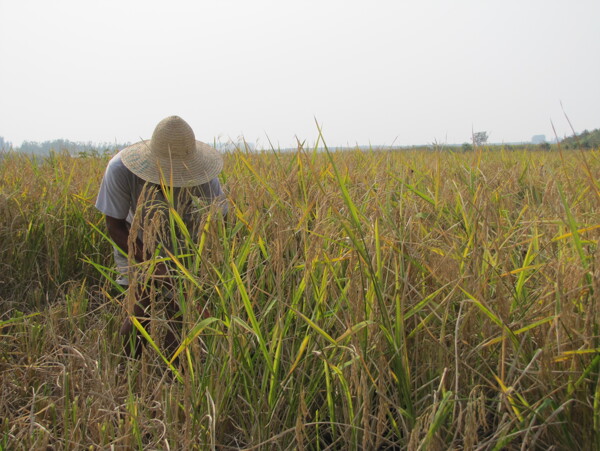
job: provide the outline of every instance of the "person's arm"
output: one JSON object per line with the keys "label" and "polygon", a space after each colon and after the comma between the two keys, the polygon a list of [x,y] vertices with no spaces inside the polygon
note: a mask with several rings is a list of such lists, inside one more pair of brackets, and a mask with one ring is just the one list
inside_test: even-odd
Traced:
{"label": "person's arm", "polygon": [[[146,261],[150,256],[145,257],[143,254],[143,242],[137,237],[134,249],[129,249],[129,225],[125,219],[119,219],[106,215],[106,225],[109,236],[119,248],[133,256],[136,262],[140,263]],[[154,273],[157,276],[163,276],[167,274],[167,266],[163,263],[159,263],[156,267]]]}
{"label": "person's arm", "polygon": [[226,196],[222,188],[218,176],[206,184],[201,187],[203,192],[204,197],[207,201],[216,205],[222,216],[224,218],[228,217],[229,208],[229,204]]}
{"label": "person's arm", "polygon": [[[123,250],[134,257],[137,263],[141,263],[149,259],[150,256],[143,257],[144,246],[141,239],[136,238],[134,247],[132,250],[129,246],[129,223],[124,219],[119,219],[106,215],[106,228],[111,239]],[[163,276],[167,274],[167,265],[159,262],[154,270],[154,276]]]}
{"label": "person's arm", "polygon": [[136,262],[142,262],[145,260],[142,254],[143,246],[141,240],[137,239],[136,242],[135,249],[129,249],[129,227],[127,221],[124,219],[119,219],[106,215],[106,225],[109,237],[113,240],[116,245],[125,252],[134,256]]}

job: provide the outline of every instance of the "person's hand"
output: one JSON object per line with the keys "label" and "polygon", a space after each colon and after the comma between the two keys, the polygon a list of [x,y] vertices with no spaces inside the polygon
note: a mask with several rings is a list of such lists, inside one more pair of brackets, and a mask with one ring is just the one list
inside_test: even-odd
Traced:
{"label": "person's hand", "polygon": [[168,275],[168,269],[167,265],[163,262],[160,262],[156,264],[154,272],[154,275],[159,277],[163,277]]}
{"label": "person's hand", "polygon": [[169,272],[169,268],[164,262],[160,262],[156,264],[154,272],[154,276],[157,280],[166,285],[167,289],[172,289],[174,286],[174,282]]}

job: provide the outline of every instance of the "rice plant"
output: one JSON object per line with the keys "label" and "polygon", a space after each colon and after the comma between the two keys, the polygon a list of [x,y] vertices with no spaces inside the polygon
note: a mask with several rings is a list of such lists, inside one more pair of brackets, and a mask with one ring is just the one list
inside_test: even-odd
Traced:
{"label": "rice plant", "polygon": [[[241,149],[227,155],[222,179],[231,209],[227,219],[207,208],[198,227],[189,230],[172,204],[159,224],[144,227],[144,233],[167,234],[172,247],[152,249],[155,258],[138,266],[129,292],[117,289],[102,218],[92,205],[107,160],[55,154],[44,161],[6,154],[0,167],[0,247],[2,251],[0,338],[0,448],[270,449],[600,449],[600,351],[597,302],[600,276],[597,264],[600,223],[600,151],[541,152],[497,148],[470,152],[329,150],[321,139],[314,147],[299,146],[296,152],[251,152]],[[130,307],[135,287],[145,285],[156,262],[169,262],[174,282],[172,294],[153,288],[149,322],[133,317]],[[125,358],[118,326],[129,314],[147,343],[140,359]],[[173,325],[163,310],[171,294],[178,302],[178,348],[166,349],[161,340]]]}

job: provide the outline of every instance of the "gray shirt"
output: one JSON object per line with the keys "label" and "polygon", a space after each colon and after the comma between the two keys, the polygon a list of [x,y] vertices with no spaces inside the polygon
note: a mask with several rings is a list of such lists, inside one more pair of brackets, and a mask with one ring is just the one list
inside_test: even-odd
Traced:
{"label": "gray shirt", "polygon": [[[144,180],[137,176],[124,165],[118,152],[108,163],[101,185],[96,202],[96,208],[104,214],[117,219],[126,219],[128,223],[132,223],[141,196],[147,184]],[[228,213],[228,205],[217,177],[210,182],[190,188],[190,193],[197,198],[194,211],[185,209],[189,213],[184,215],[184,220],[189,229],[193,229],[194,216],[201,214],[201,209],[197,208],[201,202],[207,205],[216,202],[224,215]],[[127,286],[129,282],[128,273],[128,260],[115,247],[114,252],[115,264],[120,275],[117,279],[117,283]],[[154,195],[151,207],[156,206],[156,200],[160,203],[161,199]],[[142,240],[143,230],[139,230],[138,236]],[[141,216],[145,216],[144,211]]]}
{"label": "gray shirt", "polygon": [[[138,201],[146,183],[143,179],[137,176],[124,165],[118,152],[108,163],[96,202],[96,208],[104,214],[117,219],[127,219],[130,224],[137,207]],[[209,203],[215,201],[219,202],[223,214],[227,213],[228,208],[218,177],[206,183],[190,188],[191,193],[202,201]]]}

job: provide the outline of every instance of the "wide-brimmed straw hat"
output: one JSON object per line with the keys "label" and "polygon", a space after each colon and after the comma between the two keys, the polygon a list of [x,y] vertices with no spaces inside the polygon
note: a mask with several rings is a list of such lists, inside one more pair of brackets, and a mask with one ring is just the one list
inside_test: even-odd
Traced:
{"label": "wide-brimmed straw hat", "polygon": [[195,135],[188,123],[178,116],[170,116],[159,122],[154,131],[151,139],[138,142],[122,150],[121,157],[123,164],[137,176],[148,182],[159,184],[162,180],[167,184],[174,187],[194,186],[206,183],[213,179],[221,172],[223,165],[223,159],[219,152],[211,146],[195,139]]}

